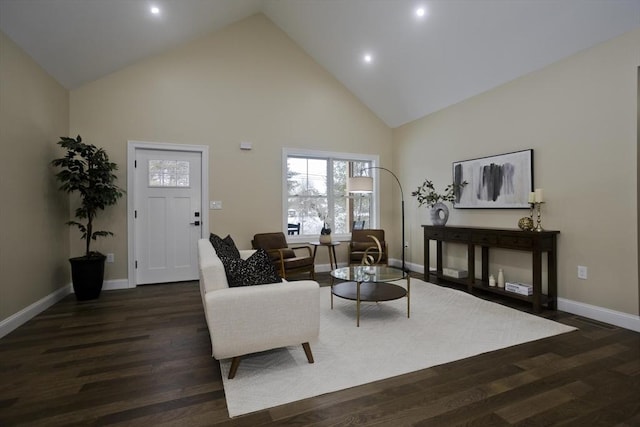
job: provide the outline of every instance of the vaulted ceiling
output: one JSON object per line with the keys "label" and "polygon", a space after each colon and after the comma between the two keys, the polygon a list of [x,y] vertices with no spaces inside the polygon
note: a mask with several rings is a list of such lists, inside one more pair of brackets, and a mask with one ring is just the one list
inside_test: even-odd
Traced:
{"label": "vaulted ceiling", "polygon": [[[257,13],[263,13],[391,127],[396,127],[478,94],[640,26],[640,0],[0,0],[0,29],[64,86],[73,89],[147,57],[161,52]],[[159,14],[150,13],[151,6],[158,6]],[[422,17],[415,12],[423,8]]]}

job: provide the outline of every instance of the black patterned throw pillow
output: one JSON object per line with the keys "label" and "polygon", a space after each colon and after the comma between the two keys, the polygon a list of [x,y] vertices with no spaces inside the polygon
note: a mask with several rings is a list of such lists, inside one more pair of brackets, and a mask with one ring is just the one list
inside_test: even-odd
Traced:
{"label": "black patterned throw pillow", "polygon": [[221,259],[224,266],[229,287],[249,286],[283,282],[282,281],[266,252],[262,249],[259,249],[247,259],[225,257]]}
{"label": "black patterned throw pillow", "polygon": [[240,254],[233,240],[229,234],[223,239],[216,235],[211,233],[209,239],[219,258],[240,258]]}

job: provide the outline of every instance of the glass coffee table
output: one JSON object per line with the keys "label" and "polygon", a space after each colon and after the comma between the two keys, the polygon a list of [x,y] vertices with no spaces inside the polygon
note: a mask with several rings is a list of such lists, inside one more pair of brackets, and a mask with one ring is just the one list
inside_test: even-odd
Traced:
{"label": "glass coffee table", "polygon": [[[405,297],[407,298],[407,317],[410,318],[410,278],[409,274],[404,272],[400,269],[386,266],[353,266],[334,269],[331,272],[331,277],[345,282],[332,285],[331,296],[331,309],[333,309],[333,295],[341,298],[356,301],[357,326],[359,327],[360,307],[360,302],[378,302],[395,300]],[[406,289],[399,285],[388,282],[405,279],[407,284]]]}

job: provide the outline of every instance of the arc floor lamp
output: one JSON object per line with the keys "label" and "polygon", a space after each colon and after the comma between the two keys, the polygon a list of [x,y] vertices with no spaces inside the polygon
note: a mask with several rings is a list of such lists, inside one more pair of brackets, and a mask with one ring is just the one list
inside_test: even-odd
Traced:
{"label": "arc floor lamp", "polygon": [[[347,189],[349,193],[373,193],[373,177],[365,176],[348,177]],[[372,166],[361,169],[361,172],[371,169],[379,169],[390,173],[395,179],[399,186],[401,194],[402,229],[402,271],[407,273],[405,261],[405,221],[404,198],[403,189],[397,176],[390,170],[383,167]]]}

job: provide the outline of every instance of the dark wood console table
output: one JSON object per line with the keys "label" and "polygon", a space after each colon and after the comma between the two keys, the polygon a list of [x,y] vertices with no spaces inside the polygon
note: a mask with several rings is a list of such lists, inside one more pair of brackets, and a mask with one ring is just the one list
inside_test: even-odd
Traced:
{"label": "dark wood console table", "polygon": [[[531,303],[535,312],[541,312],[542,305],[546,305],[550,309],[556,310],[557,288],[557,236],[560,231],[522,231],[518,229],[508,229],[423,225],[424,231],[424,255],[425,281],[436,278],[436,282],[440,280],[466,285],[469,292],[478,289],[518,299]],[[504,289],[489,286],[489,248],[501,248],[532,252],[533,290],[533,296],[527,296],[505,291]],[[467,278],[459,279],[443,275],[442,242],[453,242],[467,245]],[[546,295],[542,293],[542,255],[545,251],[547,255],[548,278],[547,282],[548,290]],[[436,241],[437,251],[435,278],[430,270],[430,240]],[[481,246],[482,254],[480,281],[475,276],[475,246]]]}

